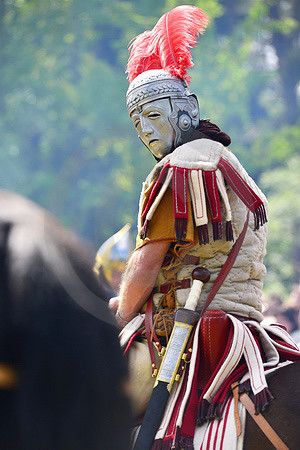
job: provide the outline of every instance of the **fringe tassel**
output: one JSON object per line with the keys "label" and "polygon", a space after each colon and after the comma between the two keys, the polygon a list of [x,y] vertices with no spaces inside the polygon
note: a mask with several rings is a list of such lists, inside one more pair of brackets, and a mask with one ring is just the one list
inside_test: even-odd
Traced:
{"label": "fringe tassel", "polygon": [[256,208],[256,209],[254,212],[254,230],[258,230],[260,226],[264,225],[267,221],[267,218],[264,204],[263,204]]}
{"label": "fringe tassel", "polygon": [[171,449],[180,450],[184,449],[185,450],[194,450],[194,445],[193,440],[194,442],[194,437],[190,437],[184,436],[180,434],[180,429],[178,426],[176,429],[175,437],[173,440],[172,447],[170,447]]}
{"label": "fringe tassel", "polygon": [[263,390],[256,395],[254,395],[255,414],[257,415],[258,414],[264,411],[265,409],[268,405],[270,400],[274,398],[270,392],[268,388],[264,388]]}
{"label": "fringe tassel", "polygon": [[250,392],[251,388],[250,379],[247,379],[247,380],[240,384],[238,389],[238,393],[241,394],[245,392],[247,393]]}
{"label": "fringe tassel", "polygon": [[[273,397],[271,393],[268,388],[264,388],[263,390],[256,395],[254,395],[255,414],[260,414],[258,413],[263,412],[268,405],[270,401]],[[251,389],[250,379],[247,380],[239,385],[239,391],[238,389],[239,394],[241,394],[245,392],[248,393],[252,390]]]}
{"label": "fringe tassel", "polygon": [[222,419],[223,416],[224,408],[228,400],[231,395],[231,391],[228,391],[224,399],[220,402],[213,402],[211,403],[207,413],[206,419],[209,420],[218,419]]}
{"label": "fringe tassel", "polygon": [[206,418],[208,420],[212,420],[216,418],[221,419],[222,417],[223,403],[216,402],[212,402],[208,410]]}
{"label": "fringe tassel", "polygon": [[209,420],[214,419],[216,416],[216,410],[218,409],[219,405],[219,403],[211,402],[207,412],[206,419]]}
{"label": "fringe tassel", "polygon": [[226,240],[228,241],[232,241],[234,240],[233,235],[233,231],[231,219],[230,221],[226,221]]}
{"label": "fringe tassel", "polygon": [[257,230],[261,224],[262,225],[267,222],[266,212],[262,201],[259,197],[251,188],[247,183],[240,175],[234,167],[225,159],[221,157],[217,166],[221,171],[227,182],[229,184],[236,194],[250,210],[254,213],[255,219],[255,230]]}
{"label": "fringe tassel", "polygon": [[146,219],[143,225],[140,233],[140,237],[141,239],[145,239],[146,237],[147,232],[148,228],[149,221],[147,220]]}
{"label": "fringe tassel", "polygon": [[224,408],[229,397],[230,397],[231,393],[229,390],[225,398],[222,402],[213,402],[209,403],[208,401],[204,399],[200,401],[198,405],[197,420],[197,425],[201,425],[208,420],[219,419],[223,417]]}
{"label": "fringe tassel", "polygon": [[162,440],[164,439],[158,439],[154,441],[151,447],[151,450],[170,450],[175,447],[172,447],[172,442],[171,440],[165,441]]}
{"label": "fringe tassel", "polygon": [[197,229],[199,240],[199,244],[204,245],[208,243],[209,243],[208,228],[207,224],[202,225],[198,226],[197,225]]}
{"label": "fringe tassel", "polygon": [[222,238],[222,222],[220,221],[216,222],[215,222],[211,225],[213,225],[213,235],[214,241],[223,239]]}
{"label": "fringe tassel", "polygon": [[175,226],[176,238],[177,240],[181,240],[185,238],[186,237],[187,229],[187,219],[185,218],[175,218]]}
{"label": "fringe tassel", "polygon": [[194,450],[194,445],[193,440],[194,442],[194,437],[192,437],[180,436],[178,447],[177,446],[175,443],[176,446],[175,449],[179,449],[190,450]]}
{"label": "fringe tassel", "polygon": [[197,425],[202,425],[206,420],[207,415],[210,405],[210,404],[206,399],[202,399],[199,403],[198,405],[197,418]]}

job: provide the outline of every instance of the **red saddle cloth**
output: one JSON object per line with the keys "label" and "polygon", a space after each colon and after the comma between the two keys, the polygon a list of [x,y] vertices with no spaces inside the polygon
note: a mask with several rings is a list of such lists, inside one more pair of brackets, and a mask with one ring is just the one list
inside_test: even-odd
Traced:
{"label": "red saddle cloth", "polygon": [[200,328],[200,363],[198,381],[198,388],[203,390],[217,366],[224,353],[229,335],[230,327],[230,321],[227,316],[226,313],[220,310],[209,310],[204,313],[201,321]]}

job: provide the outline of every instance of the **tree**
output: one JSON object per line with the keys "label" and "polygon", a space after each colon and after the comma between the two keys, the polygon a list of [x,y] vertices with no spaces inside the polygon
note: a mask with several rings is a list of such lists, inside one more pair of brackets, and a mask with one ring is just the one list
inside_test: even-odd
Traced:
{"label": "tree", "polygon": [[296,195],[299,190],[300,156],[297,155],[287,161],[284,166],[265,173],[262,177],[262,184],[268,193],[269,205],[269,228],[268,251],[266,261],[269,269],[265,284],[267,292],[280,294],[286,297],[291,290],[293,284],[299,284],[300,280],[300,200],[298,195]]}
{"label": "tree", "polygon": [[[96,247],[126,222],[135,223],[140,185],[154,163],[153,159],[139,143],[129,121],[125,105],[125,96],[128,84],[124,73],[128,55],[127,44],[134,36],[152,27],[163,13],[185,1],[167,0],[153,4],[150,0],[117,1],[93,0],[51,0],[44,2],[37,0],[5,0],[0,3],[0,80],[0,129],[1,133],[0,164],[1,183],[3,187],[25,194],[53,212],[68,225],[87,238]],[[256,182],[264,172],[279,167],[299,150],[299,101],[297,94],[299,87],[299,3],[295,0],[244,0],[236,3],[231,0],[191,0],[190,3],[203,8],[211,18],[211,22],[194,53],[191,90],[199,96],[202,117],[209,117],[232,136],[232,151],[236,153]]]}

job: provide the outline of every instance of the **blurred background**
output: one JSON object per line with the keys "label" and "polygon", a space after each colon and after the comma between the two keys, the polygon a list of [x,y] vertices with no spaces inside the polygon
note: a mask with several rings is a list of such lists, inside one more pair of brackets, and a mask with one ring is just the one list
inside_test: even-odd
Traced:
{"label": "blurred background", "polygon": [[[88,241],[95,250],[107,239],[128,223],[135,225],[141,183],[155,162],[138,140],[126,111],[125,96],[128,85],[125,72],[128,55],[127,43],[139,33],[152,27],[163,13],[186,2],[167,0],[156,2],[148,0],[0,0],[0,173],[1,187],[21,193],[49,210]],[[212,20],[194,52],[191,89],[200,99],[201,118],[209,118],[232,136],[231,149],[239,158],[247,170],[269,197],[269,233],[267,262],[268,274],[265,280],[266,303],[299,307],[300,211],[299,183],[300,163],[299,149],[300,145],[299,109],[300,93],[300,2],[296,0],[191,0],[187,3],[203,8]]]}

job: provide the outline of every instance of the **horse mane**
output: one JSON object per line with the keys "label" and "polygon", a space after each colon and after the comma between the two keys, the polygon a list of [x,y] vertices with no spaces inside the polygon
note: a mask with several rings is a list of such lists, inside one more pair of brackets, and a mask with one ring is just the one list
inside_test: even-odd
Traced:
{"label": "horse mane", "polygon": [[0,190],[0,364],[7,364],[16,369],[19,375],[19,383],[16,389],[8,390],[0,389],[0,448],[25,449],[96,449],[105,448],[124,449],[128,440],[129,416],[127,398],[121,389],[127,375],[125,364],[121,357],[117,328],[105,302],[105,291],[98,283],[92,271],[94,260],[92,253],[75,235],[67,230],[48,213],[33,203],[16,194]]}

